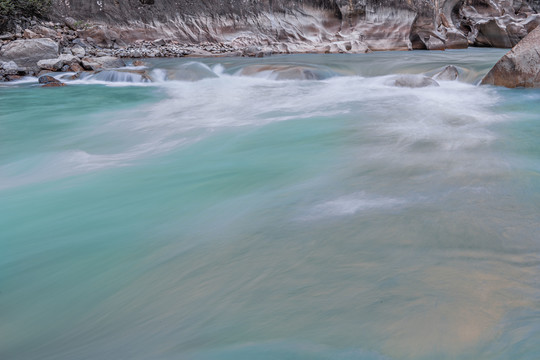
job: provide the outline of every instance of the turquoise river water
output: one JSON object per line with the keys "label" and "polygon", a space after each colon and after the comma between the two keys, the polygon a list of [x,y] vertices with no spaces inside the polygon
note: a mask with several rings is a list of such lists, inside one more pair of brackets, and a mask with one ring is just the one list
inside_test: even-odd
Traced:
{"label": "turquoise river water", "polygon": [[[217,360],[324,359],[353,360],[450,359],[540,359],[540,90],[508,89],[475,85],[505,51],[488,48],[439,52],[384,52],[359,55],[293,55],[262,58],[154,59],[135,73],[109,71],[69,82],[64,88],[39,88],[35,79],[0,85],[0,360],[157,359]],[[439,81],[439,87],[410,88],[393,86],[397,74],[434,74],[450,63],[460,70],[459,81]],[[143,70],[154,82],[143,82]]]}

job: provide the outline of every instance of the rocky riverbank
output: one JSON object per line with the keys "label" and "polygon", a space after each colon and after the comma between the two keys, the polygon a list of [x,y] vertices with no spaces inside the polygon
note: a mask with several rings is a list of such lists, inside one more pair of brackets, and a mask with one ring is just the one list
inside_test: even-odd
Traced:
{"label": "rocky riverbank", "polygon": [[540,0],[513,0],[495,1],[473,0],[410,1],[386,0],[382,1],[324,0],[287,1],[281,0],[255,2],[240,0],[221,2],[208,1],[197,4],[187,1],[130,1],[124,0],[89,2],[74,0],[54,1],[49,21],[23,17],[6,23],[0,36],[0,81],[15,80],[27,75],[38,75],[53,71],[95,71],[105,68],[122,66],[122,58],[181,57],[186,56],[261,56],[286,53],[362,53],[381,50],[411,50],[415,49],[438,50],[483,46],[511,48],[540,24]]}

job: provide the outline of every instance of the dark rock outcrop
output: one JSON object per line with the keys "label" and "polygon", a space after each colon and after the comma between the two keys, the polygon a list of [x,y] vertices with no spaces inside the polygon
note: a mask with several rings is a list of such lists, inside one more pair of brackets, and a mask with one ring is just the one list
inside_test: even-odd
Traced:
{"label": "dark rock outcrop", "polygon": [[534,30],[499,60],[483,79],[481,83],[487,85],[505,86],[509,88],[522,87],[540,87],[540,26]]}

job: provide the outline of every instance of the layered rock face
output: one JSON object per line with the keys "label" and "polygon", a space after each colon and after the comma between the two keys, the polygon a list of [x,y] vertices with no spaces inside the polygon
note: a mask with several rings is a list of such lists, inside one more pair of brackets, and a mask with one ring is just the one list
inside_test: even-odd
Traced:
{"label": "layered rock face", "polygon": [[82,37],[89,37],[100,46],[107,47],[121,46],[139,40],[173,39],[185,43],[225,43],[239,48],[258,45],[262,51],[285,52],[363,52],[371,50],[439,49],[462,48],[472,45],[479,46],[512,47],[540,23],[540,0],[256,0],[68,0],[54,0],[52,14],[58,20],[70,16],[83,25],[86,21],[101,23],[102,27],[82,29]]}
{"label": "layered rock face", "polygon": [[503,56],[483,79],[482,84],[502,86],[511,88],[520,87],[540,87],[540,27],[538,27],[527,36],[509,52]]}

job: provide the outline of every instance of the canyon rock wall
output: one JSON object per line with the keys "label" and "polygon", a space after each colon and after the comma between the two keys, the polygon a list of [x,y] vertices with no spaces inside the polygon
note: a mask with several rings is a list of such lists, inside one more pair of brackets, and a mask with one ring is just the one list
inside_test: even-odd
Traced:
{"label": "canyon rock wall", "polygon": [[221,43],[244,49],[254,47],[258,51],[291,52],[362,52],[373,50],[387,50],[464,48],[469,46],[510,47],[514,46],[540,23],[540,0],[286,0],[53,0],[50,15],[53,20],[61,22],[68,18],[75,19],[80,35],[83,39],[89,37],[100,46],[112,48],[142,40],[152,41],[157,39],[172,40],[188,44]]}

